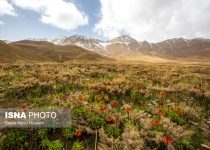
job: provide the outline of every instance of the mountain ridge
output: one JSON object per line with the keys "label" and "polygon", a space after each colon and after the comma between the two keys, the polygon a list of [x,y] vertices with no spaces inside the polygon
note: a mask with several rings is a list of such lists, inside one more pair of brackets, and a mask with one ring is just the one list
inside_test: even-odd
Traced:
{"label": "mountain ridge", "polygon": [[132,60],[140,58],[145,55],[150,56],[158,57],[166,59],[172,59],[199,58],[203,58],[207,59],[210,58],[210,39],[199,38],[191,39],[178,38],[168,39],[160,42],[154,43],[150,43],[146,41],[139,41],[127,35],[120,36],[110,40],[105,41],[93,38],[86,37],[82,35],[74,35],[69,37],[60,35],[60,36],[52,40],[49,40],[45,38],[39,39],[32,38],[26,39],[32,41],[46,41],[53,44],[61,46],[72,45],[78,46],[87,50],[101,54],[107,57],[113,58],[119,60]]}
{"label": "mountain ridge", "polygon": [[109,61],[110,62],[115,61],[114,59],[110,58],[107,57],[94,52],[89,51],[83,48],[73,45],[67,45],[63,46],[55,45],[55,44],[44,41],[36,41],[24,40],[8,44],[3,41],[0,40],[0,55],[1,57],[0,62],[51,62],[82,61],[103,62]]}

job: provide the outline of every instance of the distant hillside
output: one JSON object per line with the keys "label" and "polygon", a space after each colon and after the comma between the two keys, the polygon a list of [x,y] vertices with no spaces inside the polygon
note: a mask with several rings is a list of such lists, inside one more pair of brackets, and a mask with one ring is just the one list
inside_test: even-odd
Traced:
{"label": "distant hillside", "polygon": [[18,47],[14,46],[10,44],[8,44],[2,41],[0,41],[0,62],[11,62],[28,61],[39,61],[43,60],[44,57],[37,55],[34,54],[24,50]]}
{"label": "distant hillside", "polygon": [[0,41],[0,55],[1,59],[0,62],[5,62],[26,61],[39,61],[43,62],[48,61],[52,62],[55,61],[76,61],[74,60],[80,61],[84,61],[82,60],[89,61],[113,61],[115,60],[101,55],[94,52],[89,51],[80,47],[72,45],[60,46],[44,41],[34,41],[25,40],[21,41],[15,42],[8,44],[4,43],[6,42]]}

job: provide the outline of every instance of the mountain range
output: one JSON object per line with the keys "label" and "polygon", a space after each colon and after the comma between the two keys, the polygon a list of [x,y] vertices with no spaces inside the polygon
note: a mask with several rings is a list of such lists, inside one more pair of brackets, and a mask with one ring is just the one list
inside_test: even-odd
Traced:
{"label": "mountain range", "polygon": [[53,47],[60,46],[58,47],[74,46],[79,47],[88,51],[89,52],[93,52],[104,56],[110,58],[120,60],[146,60],[150,59],[165,60],[171,60],[202,61],[209,61],[210,55],[210,39],[199,38],[191,39],[178,38],[170,39],[160,42],[154,43],[150,43],[146,41],[138,41],[131,37],[126,35],[109,40],[105,41],[97,39],[91,38],[86,37],[81,35],[74,35],[70,37],[60,36],[52,40],[49,40],[45,38],[41,39],[30,38],[22,41],[13,42],[5,41],[8,45],[17,46],[21,45],[17,43],[30,43],[34,46],[33,42],[40,43],[48,43],[48,46],[55,46]]}
{"label": "mountain range", "polygon": [[23,40],[21,41],[13,42],[8,44],[2,41],[0,41],[0,62],[51,62],[78,61],[83,61],[104,62],[110,62],[115,61],[114,59],[107,57],[91,51],[85,49],[74,45],[59,46],[49,42],[43,41],[37,41]]}

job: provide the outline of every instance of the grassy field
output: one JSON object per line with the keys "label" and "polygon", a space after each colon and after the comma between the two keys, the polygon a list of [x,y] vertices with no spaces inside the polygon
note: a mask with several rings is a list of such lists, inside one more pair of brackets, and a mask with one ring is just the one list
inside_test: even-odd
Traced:
{"label": "grassy field", "polygon": [[0,64],[0,108],[21,108],[29,107],[38,108],[42,107],[49,108],[55,107],[72,109],[72,127],[68,128],[50,128],[18,129],[10,128],[0,129],[0,149],[5,150],[33,150],[37,149],[62,150],[121,150],[162,150],[166,149],[171,150],[201,150],[210,149],[210,65],[197,63],[191,64],[187,63],[183,64],[173,63],[174,64],[134,63],[87,63],[42,63]]}

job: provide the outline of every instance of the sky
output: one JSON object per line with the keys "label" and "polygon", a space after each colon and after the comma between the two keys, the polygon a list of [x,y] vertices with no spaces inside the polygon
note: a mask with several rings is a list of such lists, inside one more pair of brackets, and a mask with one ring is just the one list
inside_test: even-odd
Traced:
{"label": "sky", "polygon": [[124,35],[128,35],[139,41],[158,42],[168,39],[178,38],[182,37],[183,38],[190,39],[202,37],[210,40],[210,0],[0,0],[0,39],[15,41],[31,38],[41,38],[54,39],[61,35],[69,37],[73,35],[81,35],[92,38],[97,38],[103,40],[109,40]]}

